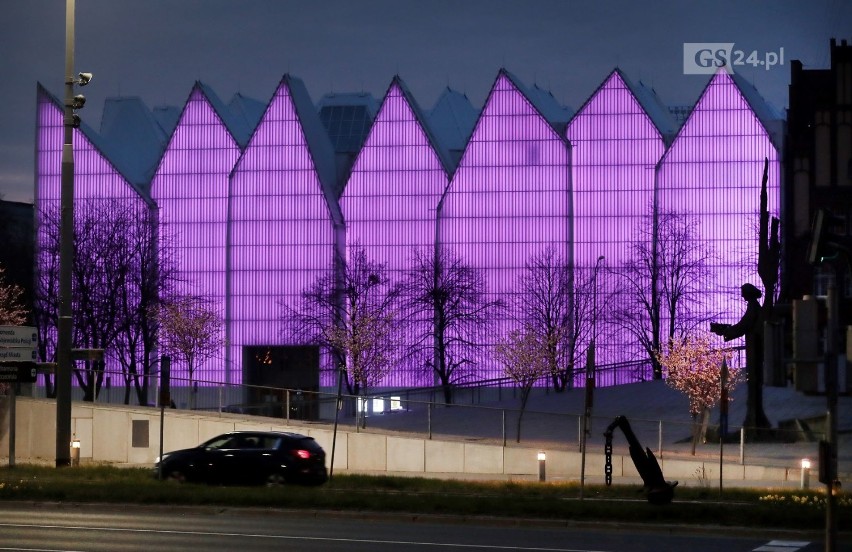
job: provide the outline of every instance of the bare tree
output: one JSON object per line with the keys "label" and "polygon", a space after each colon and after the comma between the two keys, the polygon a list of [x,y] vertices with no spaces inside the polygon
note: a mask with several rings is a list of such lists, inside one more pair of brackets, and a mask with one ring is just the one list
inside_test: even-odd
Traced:
{"label": "bare tree", "polygon": [[654,379],[662,379],[662,369],[657,356],[665,346],[686,335],[709,320],[713,315],[701,314],[702,301],[699,290],[706,288],[707,274],[705,268],[710,253],[697,236],[698,219],[676,212],[661,212],[646,218],[637,229],[637,237],[630,245],[632,257],[619,268],[621,287],[612,312],[613,322],[631,334],[645,351],[652,365]]}
{"label": "bare tree", "polygon": [[[79,203],[75,215],[74,247],[75,253],[72,271],[72,288],[74,343],[78,348],[111,350],[124,321],[119,299],[132,273],[134,259],[127,239],[138,222],[137,207],[117,200],[89,200]],[[40,212],[40,237],[39,266],[36,294],[37,313],[36,319],[40,327],[38,332],[53,344],[58,320],[58,302],[54,292],[58,286],[58,271],[60,218],[58,209],[48,209]],[[104,381],[104,361],[88,361],[74,366],[74,375],[84,394],[84,400],[92,401],[99,393]]]}
{"label": "bare tree", "polygon": [[172,356],[173,365],[183,364],[187,370],[188,382],[191,391],[190,398],[190,409],[195,409],[195,370],[202,363],[220,353],[225,345],[223,334],[223,321],[219,313],[211,306],[210,301],[203,297],[188,295],[177,295],[162,300],[156,311],[161,334],[161,345],[164,352]]}
{"label": "bare tree", "polygon": [[593,271],[569,266],[565,259],[559,255],[551,245],[531,257],[526,263],[526,270],[520,279],[520,292],[517,296],[516,312],[520,314],[520,321],[529,332],[533,332],[543,345],[553,388],[558,392],[563,391],[573,383],[575,368],[582,362],[583,346],[589,334],[593,312]]}
{"label": "bare tree", "polygon": [[482,337],[492,312],[503,305],[498,301],[489,301],[485,295],[485,281],[481,272],[469,266],[461,259],[445,249],[438,247],[433,250],[416,250],[414,254],[414,267],[408,277],[407,294],[411,309],[420,316],[428,330],[420,343],[416,344],[416,350],[424,352],[424,364],[429,367],[442,387],[445,403],[452,404],[452,387],[468,375],[482,346]]}
{"label": "bare tree", "polygon": [[302,292],[299,305],[294,306],[285,305],[294,331],[306,340],[329,349],[338,363],[345,368],[347,389],[353,395],[366,395],[369,387],[374,386],[384,379],[404,353],[400,338],[404,321],[400,319],[400,301],[403,289],[401,283],[391,281],[387,273],[386,265],[369,259],[363,247],[356,243],[350,245],[348,259],[338,258],[339,271],[323,275]]}
{"label": "bare tree", "polygon": [[177,279],[177,273],[168,239],[158,231],[156,211],[148,210],[138,216],[136,224],[127,229],[127,254],[132,264],[126,283],[117,298],[122,321],[113,350],[121,366],[124,383],[124,403],[129,405],[131,391],[135,391],[138,404],[147,405],[151,378],[157,364],[155,353],[157,349],[159,325],[156,313],[160,297],[172,296],[173,286]]}
{"label": "bare tree", "polygon": [[532,389],[536,382],[547,376],[551,372],[548,359],[547,343],[541,341],[539,334],[533,329],[529,327],[524,328],[511,330],[508,335],[500,339],[495,347],[495,358],[504,368],[504,373],[516,383],[520,390],[520,408],[517,423],[517,432],[516,441],[520,443],[522,418]]}
{"label": "bare tree", "polygon": [[[77,347],[103,349],[109,352],[107,358],[117,358],[125,376],[125,402],[129,402],[131,385],[135,385],[140,405],[147,403],[147,377],[151,371],[156,343],[156,326],[150,316],[150,310],[173,276],[173,272],[161,271],[158,257],[163,255],[164,247],[158,244],[154,214],[148,206],[123,201],[90,199],[79,203],[75,213],[74,264],[72,271],[74,342]],[[39,351],[41,359],[48,362],[55,355],[58,320],[59,249],[60,215],[58,208],[45,208],[39,212],[39,249],[37,254],[35,320],[39,335]],[[104,382],[104,362],[90,362],[75,365],[74,374],[84,393],[84,400],[93,400],[99,393]],[[48,393],[53,392],[47,379]]]}

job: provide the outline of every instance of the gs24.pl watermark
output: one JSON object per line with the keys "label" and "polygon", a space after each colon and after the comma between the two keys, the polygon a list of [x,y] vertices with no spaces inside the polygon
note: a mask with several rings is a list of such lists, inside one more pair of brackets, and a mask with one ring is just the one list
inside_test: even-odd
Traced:
{"label": "gs24.pl watermark", "polygon": [[757,50],[747,51],[735,48],[735,43],[683,43],[683,74],[713,74],[723,67],[729,74],[733,74],[738,67],[749,67],[757,68],[762,67],[767,71],[774,67],[784,65],[784,48],[780,47],[777,51],[769,51],[761,52]]}

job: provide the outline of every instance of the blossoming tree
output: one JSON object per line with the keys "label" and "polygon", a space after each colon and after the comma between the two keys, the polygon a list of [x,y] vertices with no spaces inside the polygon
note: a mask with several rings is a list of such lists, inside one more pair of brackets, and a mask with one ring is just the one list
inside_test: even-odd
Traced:
{"label": "blossoming tree", "polygon": [[723,393],[723,384],[726,394],[730,393],[740,381],[740,371],[738,367],[729,365],[728,360],[729,353],[713,344],[710,336],[704,333],[687,334],[683,339],[672,342],[667,352],[658,355],[658,359],[665,372],[667,385],[683,393],[688,397],[690,413],[693,419],[693,442],[692,453],[695,454],[695,447],[700,433],[699,428],[706,423],[710,410],[721,400]]}
{"label": "blossoming tree", "polygon": [[535,383],[550,373],[546,344],[542,341],[537,333],[530,327],[510,331],[507,335],[499,340],[495,347],[495,358],[504,366],[504,373],[516,383],[520,389],[521,395],[521,404],[517,424],[517,442],[520,442],[521,420],[531,391]]}

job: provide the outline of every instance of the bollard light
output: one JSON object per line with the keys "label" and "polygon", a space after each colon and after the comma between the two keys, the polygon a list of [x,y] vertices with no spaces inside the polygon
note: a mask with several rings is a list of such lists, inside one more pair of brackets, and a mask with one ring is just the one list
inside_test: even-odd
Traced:
{"label": "bollard light", "polygon": [[545,471],[546,469],[546,455],[544,451],[539,451],[537,455],[538,462],[539,466],[539,481],[543,483],[546,479]]}
{"label": "bollard light", "polygon": [[71,466],[75,467],[79,466],[80,460],[80,449],[81,445],[80,440],[73,436],[70,446]]}
{"label": "bollard light", "polygon": [[800,487],[802,489],[809,489],[809,473],[811,464],[809,459],[802,459],[801,464]]}

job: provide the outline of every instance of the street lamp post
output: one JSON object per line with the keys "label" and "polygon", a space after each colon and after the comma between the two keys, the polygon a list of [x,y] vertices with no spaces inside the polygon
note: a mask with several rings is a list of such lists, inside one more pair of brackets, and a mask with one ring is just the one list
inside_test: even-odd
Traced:
{"label": "street lamp post", "polygon": [[597,308],[597,277],[599,268],[601,263],[605,258],[602,254],[597,259],[594,269],[592,282],[593,292],[593,302],[592,335],[587,353],[586,370],[585,400],[583,420],[581,431],[581,463],[580,486],[580,499],[584,499],[584,493],[586,449],[586,442],[589,429],[591,413],[593,405],[593,395],[595,384],[595,359]]}
{"label": "street lamp post", "polygon": [[86,85],[92,78],[92,74],[80,73],[78,79],[74,78],[75,10],[75,0],[66,0],[66,46],[64,88],[64,114],[63,118],[64,136],[61,161],[61,204],[59,294],[59,312],[57,344],[57,365],[55,377],[56,403],[56,467],[71,466],[71,385],[73,328],[72,323],[72,271],[74,260],[74,179],[73,132],[79,125],[79,118],[74,111],[83,107],[86,99],[81,95],[74,96],[74,84]]}
{"label": "street lamp post", "polygon": [[56,467],[70,466],[71,416],[71,363],[72,331],[71,304],[72,299],[71,280],[74,253],[73,246],[73,216],[74,172],[73,145],[73,89],[75,10],[75,0],[66,0],[66,44],[64,100],[64,138],[61,163],[61,216],[60,239],[59,308],[57,354],[58,360],[55,378],[56,402]]}

